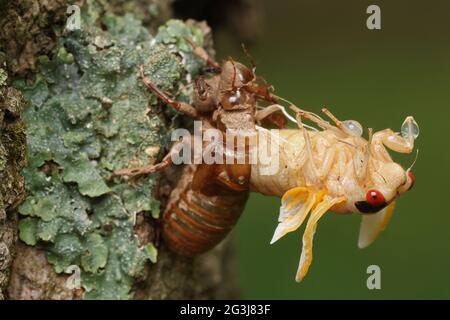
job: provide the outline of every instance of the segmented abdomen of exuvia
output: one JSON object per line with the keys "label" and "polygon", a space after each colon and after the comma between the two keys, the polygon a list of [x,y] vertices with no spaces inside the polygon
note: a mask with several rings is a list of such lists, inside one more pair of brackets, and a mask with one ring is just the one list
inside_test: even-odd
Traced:
{"label": "segmented abdomen of exuvia", "polygon": [[[167,206],[163,216],[162,234],[165,242],[171,250],[182,256],[195,256],[211,249],[224,239],[237,222],[244,208],[249,194],[249,190],[243,191],[233,191],[224,187],[216,186],[208,186],[208,192],[192,189],[192,183],[198,167],[194,165],[187,165],[184,169],[183,174],[176,187],[172,192]],[[207,180],[204,185],[208,184]]]}

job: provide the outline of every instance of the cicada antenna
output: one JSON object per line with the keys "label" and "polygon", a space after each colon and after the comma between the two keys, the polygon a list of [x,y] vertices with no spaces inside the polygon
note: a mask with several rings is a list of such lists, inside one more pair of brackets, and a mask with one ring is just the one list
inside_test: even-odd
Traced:
{"label": "cicada antenna", "polygon": [[416,154],[415,158],[413,162],[407,170],[406,172],[409,173],[415,164],[418,158],[419,150],[419,149],[416,150]]}

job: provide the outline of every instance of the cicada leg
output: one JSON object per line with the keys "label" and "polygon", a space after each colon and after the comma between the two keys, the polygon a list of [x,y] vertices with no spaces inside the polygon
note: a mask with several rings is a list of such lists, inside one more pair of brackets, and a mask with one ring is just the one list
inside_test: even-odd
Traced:
{"label": "cicada leg", "polygon": [[212,71],[218,72],[222,71],[221,70],[220,64],[213,59],[206,51],[205,49],[199,46],[195,43],[189,38],[185,36],[185,40],[192,46],[194,54],[205,61],[206,62],[208,66],[212,68]]}
{"label": "cicada leg", "polygon": [[326,108],[322,108],[322,112],[328,116],[335,124],[337,128],[338,128],[345,134],[349,136],[354,136],[361,137],[363,133],[363,129],[360,123],[354,120],[349,120],[341,121],[336,117]]}
{"label": "cicada leg", "polygon": [[308,130],[304,126],[301,119],[302,115],[299,113],[297,113],[297,122],[300,129],[303,132],[305,143],[308,160],[311,166],[313,172],[314,180],[319,183],[326,177],[333,164],[336,152],[336,146],[332,146],[328,148],[320,166],[318,167],[315,162],[313,153],[312,148],[312,144],[310,136]]}
{"label": "cicada leg", "polygon": [[[295,119],[287,113],[284,107],[278,104],[274,104],[257,111],[256,110],[255,119],[259,125],[264,121],[262,120],[267,120],[274,125],[279,128],[286,128],[286,119],[288,119],[295,122]],[[280,116],[282,118],[277,118],[276,116]]]}
{"label": "cicada leg", "polygon": [[140,176],[161,171],[173,164],[172,160],[175,155],[179,154],[180,151],[187,142],[183,140],[175,143],[174,144],[167,155],[165,155],[161,162],[156,164],[147,166],[131,168],[127,168],[116,170],[110,177],[110,179],[123,176],[132,177]]}
{"label": "cicada leg", "polygon": [[[394,132],[390,129],[385,129],[385,130],[374,133],[372,139],[372,146],[375,146],[377,144],[383,144],[388,148],[396,152],[401,153],[411,153],[414,148],[414,140],[418,137],[419,133],[419,128],[416,122],[413,117],[409,116],[405,120],[401,128],[401,135]],[[377,151],[375,147],[372,147],[373,151]]]}
{"label": "cicada leg", "polygon": [[189,104],[182,102],[174,100],[171,98],[164,92],[155,85],[149,78],[145,76],[144,70],[144,66],[142,64],[140,67],[140,76],[145,86],[160,99],[165,103],[169,105],[175,109],[193,118],[197,118],[197,111],[194,107]]}

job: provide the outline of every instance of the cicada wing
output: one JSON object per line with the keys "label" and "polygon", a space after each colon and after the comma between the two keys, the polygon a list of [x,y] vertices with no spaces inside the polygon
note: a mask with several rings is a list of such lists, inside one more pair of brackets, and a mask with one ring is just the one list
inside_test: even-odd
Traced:
{"label": "cicada wing", "polygon": [[345,197],[333,198],[325,196],[323,200],[315,207],[310,216],[302,239],[303,245],[299,264],[298,269],[296,275],[296,281],[301,282],[307,273],[312,262],[313,256],[313,240],[319,219],[332,207],[340,202],[345,201]]}
{"label": "cicada wing", "polygon": [[378,236],[385,228],[389,222],[392,216],[395,206],[395,202],[393,202],[385,208],[379,212],[374,214],[367,214],[362,216],[362,220],[361,222],[358,243],[358,248],[364,248],[368,246],[375,241]]}
{"label": "cicada wing", "polygon": [[289,190],[282,198],[282,204],[280,208],[279,223],[275,231],[270,244],[272,244],[288,233],[294,231],[299,228],[315,203],[317,197],[315,193],[311,193],[307,188],[298,187]]}

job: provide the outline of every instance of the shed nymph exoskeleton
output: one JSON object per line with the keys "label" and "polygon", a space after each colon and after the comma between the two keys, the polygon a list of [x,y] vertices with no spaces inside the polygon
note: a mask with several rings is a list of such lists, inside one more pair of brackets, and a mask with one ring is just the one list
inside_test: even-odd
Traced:
{"label": "shed nymph exoskeleton", "polygon": [[[235,225],[245,206],[248,197],[251,166],[249,162],[239,163],[239,155],[235,152],[232,163],[225,162],[212,164],[192,162],[185,164],[181,177],[169,196],[161,221],[162,235],[165,244],[173,251],[180,255],[190,257],[206,252],[219,243]],[[145,73],[144,66],[140,67],[140,77],[145,86],[163,102],[193,119],[200,122],[204,131],[214,129],[224,133],[228,130],[235,132],[256,132],[256,121],[271,120],[275,126],[280,125],[280,118],[274,117],[276,113],[261,114],[257,107],[258,102],[274,103],[275,99],[270,92],[267,85],[259,83],[254,71],[242,64],[230,58],[219,64],[208,55],[205,50],[195,45],[191,40],[187,39],[193,47],[196,54],[205,61],[214,74],[208,77],[200,76],[194,80],[193,100],[192,104],[174,100],[166,93],[159,89]],[[174,155],[178,154],[185,147],[194,149],[195,143],[190,139],[183,139],[174,143],[170,151],[158,164],[154,165],[116,170],[112,177],[123,176],[134,177],[160,171],[172,164]],[[207,143],[200,142],[201,154],[208,147]],[[229,136],[225,135],[224,146]]]}
{"label": "shed nymph exoskeleton", "polygon": [[[362,126],[354,120],[340,121],[324,107],[323,112],[330,117],[334,126],[317,115],[300,109],[291,105],[297,116],[298,129],[281,129],[278,136],[274,136],[264,128],[257,128],[265,132],[268,143],[276,143],[280,145],[279,162],[279,171],[273,175],[260,175],[261,165],[252,165],[251,186],[252,190],[268,195],[280,196],[282,200],[277,228],[270,243],[275,242],[288,233],[297,230],[310,215],[303,235],[303,246],[295,281],[300,282],[305,276],[312,261],[312,253],[313,239],[319,219],[329,210],[341,214],[358,213],[362,215],[358,245],[361,249],[371,244],[388,223],[393,213],[396,197],[411,189],[414,183],[414,177],[410,168],[406,169],[393,161],[386,148],[401,153],[411,153],[420,129],[413,118],[408,116],[401,127],[401,135],[388,129],[373,133],[369,128],[369,139],[362,138]],[[323,130],[318,130],[303,124],[302,119],[310,120]]]}

